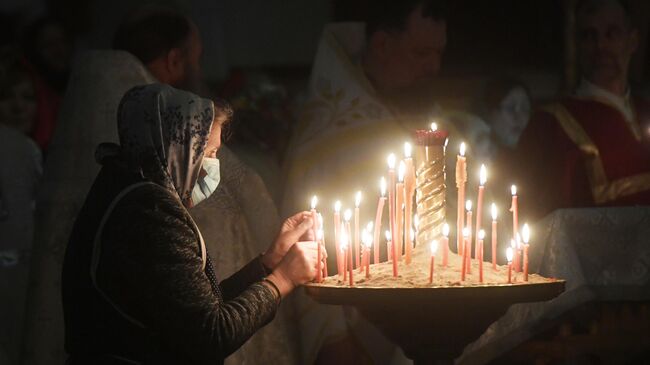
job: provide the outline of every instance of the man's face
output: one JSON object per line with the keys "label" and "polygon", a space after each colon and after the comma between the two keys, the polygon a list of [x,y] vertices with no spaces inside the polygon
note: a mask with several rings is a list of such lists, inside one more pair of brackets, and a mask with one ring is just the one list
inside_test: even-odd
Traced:
{"label": "man's face", "polygon": [[531,110],[531,103],[528,95],[523,88],[518,87],[511,90],[503,99],[498,107],[490,113],[490,121],[492,125],[493,132],[498,139],[500,143],[508,147],[515,147],[530,118]]}
{"label": "man's face", "polygon": [[380,54],[386,79],[384,83],[390,90],[397,92],[429,86],[433,78],[440,70],[443,52],[446,45],[446,22],[423,17],[420,8],[416,8],[410,15],[407,21],[405,30],[401,32],[388,33],[384,49]]}
{"label": "man's face", "polygon": [[638,35],[629,25],[623,9],[615,4],[598,6],[594,11],[581,13],[578,18],[578,25],[577,42],[580,64],[585,77],[590,81],[600,85],[609,83],[615,80],[626,79],[630,60],[638,45]]}
{"label": "man's face", "polygon": [[0,95],[0,122],[21,132],[27,134],[32,130],[36,115],[37,107],[35,97],[33,84],[25,74],[25,78],[6,89]]}

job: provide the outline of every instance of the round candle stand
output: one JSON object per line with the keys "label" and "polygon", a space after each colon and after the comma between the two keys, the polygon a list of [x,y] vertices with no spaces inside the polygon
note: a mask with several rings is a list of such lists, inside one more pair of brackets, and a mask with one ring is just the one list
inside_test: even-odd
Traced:
{"label": "round candle stand", "polygon": [[513,284],[474,286],[454,286],[418,288],[350,287],[310,284],[305,286],[306,293],[322,304],[354,306],[390,340],[401,348],[406,356],[414,361],[415,365],[450,363],[461,354],[465,346],[475,340],[494,322],[504,314],[510,305],[518,303],[546,301],[554,298],[564,291],[565,280],[552,280],[544,283],[528,284]]}

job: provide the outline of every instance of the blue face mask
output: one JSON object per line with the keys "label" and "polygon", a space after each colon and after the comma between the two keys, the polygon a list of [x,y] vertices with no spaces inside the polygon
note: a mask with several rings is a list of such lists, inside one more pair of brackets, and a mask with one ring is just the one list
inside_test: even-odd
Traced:
{"label": "blue face mask", "polygon": [[220,181],[220,166],[218,158],[204,158],[202,164],[202,168],[206,171],[206,175],[198,179],[192,191],[192,200],[194,205],[198,204],[209,197],[216,189]]}

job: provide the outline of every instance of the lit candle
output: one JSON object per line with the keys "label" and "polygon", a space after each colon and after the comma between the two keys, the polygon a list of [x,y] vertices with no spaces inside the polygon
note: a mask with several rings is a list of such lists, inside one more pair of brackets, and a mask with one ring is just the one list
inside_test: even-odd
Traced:
{"label": "lit candle", "polygon": [[515,272],[521,272],[521,256],[520,252],[521,248],[521,237],[519,233],[517,233],[515,238],[513,242],[516,244],[513,246],[514,252],[514,268]]}
{"label": "lit candle", "polygon": [[392,233],[388,230],[386,230],[385,233],[387,252],[387,260],[392,260],[392,247],[391,243],[392,241]]}
{"label": "lit candle", "polygon": [[492,240],[491,245],[492,251],[491,249],[492,257],[492,266],[493,270],[497,270],[496,250],[497,248],[497,210],[496,206],[493,202],[491,205],[492,227]]}
{"label": "lit candle", "polygon": [[[482,164],[480,168],[479,179],[479,184],[477,201],[476,212],[476,222],[475,235],[477,238],[479,232],[482,227],[482,209],[483,203],[484,187],[487,180],[487,171],[485,165]],[[476,246],[475,247],[474,257],[477,257]]]}
{"label": "lit candle", "polygon": [[[390,231],[392,235],[390,242],[397,242],[396,229],[396,208],[395,201],[396,191],[395,193],[396,183],[395,168],[396,158],[394,154],[389,154],[387,161],[389,169],[388,172],[389,193],[388,197],[389,203],[390,227]],[[395,259],[396,253],[395,245],[391,243],[391,248],[389,256],[392,261],[393,269],[393,274],[395,278],[398,275],[397,260]]]}
{"label": "lit candle", "polygon": [[344,223],[344,226],[340,234],[340,244],[341,256],[343,264],[343,281],[345,282],[347,279],[348,272],[347,267],[347,259],[349,240],[347,232],[347,230]]}
{"label": "lit candle", "polygon": [[457,202],[457,251],[459,255],[463,255],[464,242],[462,240],[463,238],[461,233],[464,228],[464,219],[463,204],[465,200],[465,184],[467,180],[466,167],[466,159],[465,154],[466,146],[464,142],[460,146],[459,156],[457,156],[456,169]]}
{"label": "lit candle", "polygon": [[517,255],[518,249],[518,245],[519,237],[515,238],[517,239],[511,239],[511,247],[513,251],[513,269],[515,272],[515,276],[517,271],[517,267],[518,253]]}
{"label": "lit candle", "polygon": [[334,205],[334,225],[335,247],[336,251],[337,271],[340,276],[345,270],[343,266],[343,258],[340,254],[340,244],[341,246],[340,238],[342,231],[340,225],[341,221],[340,220],[340,216],[341,202],[337,200]]}
{"label": "lit candle", "polygon": [[[324,226],[323,221],[324,223],[323,217],[321,213],[318,213],[320,238],[323,248],[324,250],[325,248],[325,253],[327,252],[325,239],[324,232]],[[328,272],[327,257],[325,257],[325,263],[323,269],[323,277],[327,277],[328,276]]]}
{"label": "lit candle", "polygon": [[352,212],[349,209],[344,212],[345,227],[348,244],[347,247],[347,258],[349,285],[354,287],[353,274],[354,269],[353,266],[353,261],[351,244],[350,240],[351,234],[350,221],[352,216]]}
{"label": "lit candle", "polygon": [[478,233],[477,235],[478,239],[478,250],[477,255],[478,253],[479,271],[479,282],[482,283],[483,281],[483,248],[485,235],[485,231],[481,229]]}
{"label": "lit candle", "polygon": [[433,240],[431,244],[431,252],[430,267],[429,284],[432,284],[434,271],[435,263],[435,257],[438,247],[438,242],[437,240]]}
{"label": "lit candle", "polygon": [[512,247],[508,247],[506,252],[506,256],[508,264],[508,283],[512,283],[512,267],[513,251]]}
{"label": "lit candle", "polygon": [[311,200],[311,212],[313,221],[314,221],[312,229],[313,231],[313,235],[317,242],[317,261],[316,276],[315,281],[319,284],[322,280],[322,262],[321,243],[317,236],[317,233],[319,229],[319,222],[318,215],[316,211],[316,207],[318,202],[318,198],[314,195]]}
{"label": "lit candle", "polygon": [[442,240],[443,254],[443,266],[446,267],[448,266],[449,241],[450,226],[449,228],[449,226],[446,222],[443,226],[442,231],[443,236]]}
{"label": "lit candle", "polygon": [[381,227],[381,223],[383,212],[384,205],[386,200],[386,180],[383,176],[380,180],[380,195],[378,203],[375,221],[374,230],[374,236],[373,234],[375,244],[374,247],[374,262],[375,264],[379,263],[379,244]]}
{"label": "lit candle", "polygon": [[[405,233],[411,229],[412,206],[413,198],[415,191],[415,171],[413,161],[411,157],[412,147],[410,143],[406,142],[404,145],[404,150],[405,158],[404,162],[405,166],[404,187],[405,191],[405,198],[404,225]],[[408,240],[405,244],[405,261],[407,265],[411,263],[412,240]]]}
{"label": "lit candle", "polygon": [[360,212],[359,206],[360,206],[362,194],[361,191],[357,191],[355,195],[355,199],[354,222],[354,234],[355,256],[355,268],[359,267],[361,266],[360,261]]}
{"label": "lit candle", "polygon": [[516,237],[518,233],[518,204],[517,189],[516,185],[512,185],[511,187],[512,201],[510,211],[512,212],[513,224],[513,237]]}
{"label": "lit candle", "polygon": [[[323,236],[323,231],[322,229],[318,229],[316,233],[316,239],[318,247],[318,258],[316,276],[315,280],[318,284],[319,283],[323,281],[323,270],[321,265],[322,261],[321,256],[322,258],[321,249],[322,242]],[[324,265],[325,267],[326,269],[326,265]]]}
{"label": "lit candle", "polygon": [[438,128],[437,123],[433,122],[431,124],[431,131],[435,132]]}
{"label": "lit candle", "polygon": [[404,236],[407,232],[404,226],[404,214],[403,210],[404,202],[404,185],[405,169],[406,169],[404,161],[400,161],[398,173],[398,182],[396,185],[396,228],[397,232],[396,239],[393,240],[395,259],[400,260],[403,253],[404,240]]}
{"label": "lit candle", "polygon": [[372,222],[370,222],[368,227],[364,232],[363,241],[364,247],[365,271],[365,275],[367,279],[369,276],[369,264],[370,258],[369,260],[370,250],[373,242],[373,238],[370,232],[372,229]]}
{"label": "lit candle", "polygon": [[530,236],[530,230],[528,224],[524,224],[524,225],[522,229],[522,239],[524,244],[523,251],[524,249],[523,256],[523,263],[524,281],[528,281],[528,274],[529,264],[528,251]]}
{"label": "lit candle", "polygon": [[462,231],[463,243],[462,245],[464,246],[463,251],[462,259],[461,272],[461,281],[465,281],[466,272],[467,270],[467,266],[468,262],[467,257],[469,253],[469,249],[467,249],[467,243],[469,239],[470,231],[466,226]]}
{"label": "lit candle", "polygon": [[361,259],[361,263],[359,267],[358,268],[359,273],[362,273],[364,270],[366,265],[366,261],[369,261],[368,253],[366,251],[364,239],[364,235],[370,235],[371,240],[372,239],[372,235],[373,234],[369,233],[373,231],[373,223],[371,220],[363,230],[362,229],[361,236],[361,253],[360,255]]}
{"label": "lit candle", "polygon": [[468,238],[467,247],[469,248],[469,252],[465,255],[467,262],[468,260],[467,267],[467,274],[471,274],[472,244],[472,201],[467,199],[465,207],[467,211],[466,226],[468,229],[469,234]]}

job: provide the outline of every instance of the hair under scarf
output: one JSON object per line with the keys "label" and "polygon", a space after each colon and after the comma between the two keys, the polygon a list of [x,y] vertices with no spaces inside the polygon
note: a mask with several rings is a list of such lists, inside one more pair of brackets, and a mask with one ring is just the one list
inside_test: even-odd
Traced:
{"label": "hair under scarf", "polygon": [[124,95],[118,109],[118,130],[120,145],[120,159],[128,166],[129,170],[140,174],[145,178],[176,193],[186,207],[190,206],[192,190],[200,173],[202,160],[214,117],[214,107],[212,101],[201,98],[191,93],[175,89],[170,86],[162,84],[152,84],[133,88]]}

